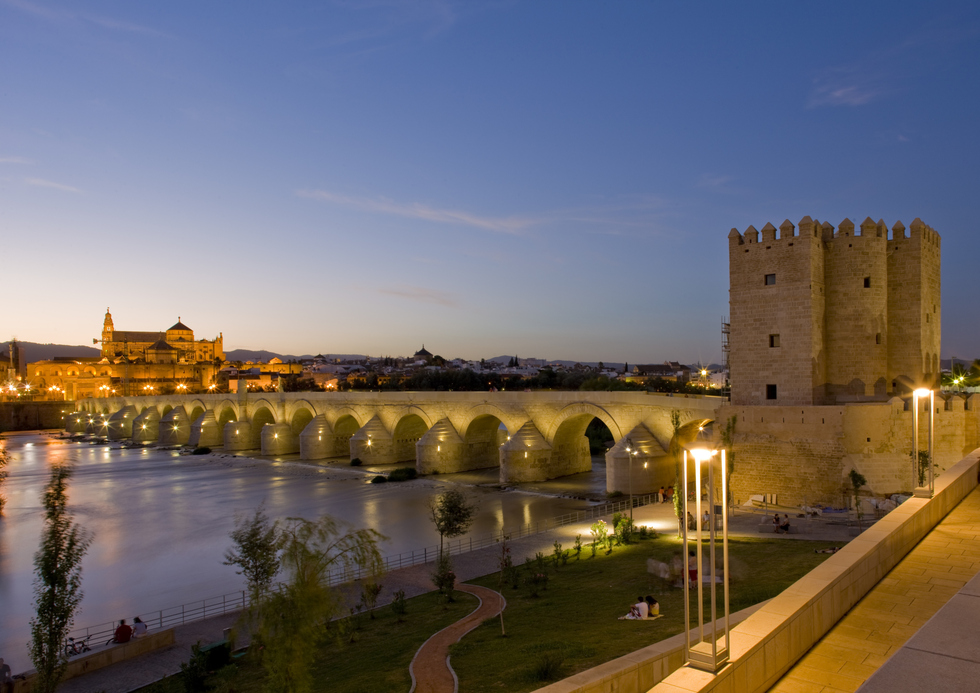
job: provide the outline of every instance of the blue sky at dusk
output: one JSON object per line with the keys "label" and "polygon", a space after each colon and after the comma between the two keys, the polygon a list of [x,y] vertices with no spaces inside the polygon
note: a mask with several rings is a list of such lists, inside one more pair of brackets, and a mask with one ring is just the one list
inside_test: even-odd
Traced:
{"label": "blue sky at dusk", "polygon": [[837,224],[843,219],[923,220],[943,236],[943,357],[980,357],[980,310],[972,261],[980,256],[977,201],[980,179],[980,5],[973,3],[418,2],[158,3],[0,0],[0,223],[4,294],[0,339],[82,344],[98,336],[107,305],[118,329],[164,330],[179,317],[205,339],[223,331],[226,348],[264,348],[286,353],[410,354],[422,345],[446,357],[480,358],[504,354],[566,359],[643,362],[720,360],[720,323],[728,313],[728,231],[811,216]]}

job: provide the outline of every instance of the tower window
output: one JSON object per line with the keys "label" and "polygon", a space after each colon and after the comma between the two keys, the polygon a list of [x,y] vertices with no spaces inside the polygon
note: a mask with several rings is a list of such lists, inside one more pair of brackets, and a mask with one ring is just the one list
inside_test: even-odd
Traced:
{"label": "tower window", "polygon": [[775,285],[776,281],[776,276],[773,272],[773,274],[765,274],[765,285]]}
{"label": "tower window", "polygon": [[779,334],[769,334],[769,348],[780,347],[780,339]]}
{"label": "tower window", "polygon": [[871,286],[871,278],[869,277],[865,277],[863,281],[864,283],[864,288],[870,288]]}
{"label": "tower window", "polygon": [[881,333],[876,333],[875,339],[875,343],[878,345],[882,344],[881,343]]}
{"label": "tower window", "polygon": [[777,400],[777,385],[773,384],[766,384],[766,400]]}

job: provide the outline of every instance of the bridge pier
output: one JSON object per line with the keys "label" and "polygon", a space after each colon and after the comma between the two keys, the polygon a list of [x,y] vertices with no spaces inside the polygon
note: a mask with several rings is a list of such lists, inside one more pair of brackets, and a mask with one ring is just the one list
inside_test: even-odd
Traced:
{"label": "bridge pier", "polygon": [[559,475],[549,474],[552,448],[547,442],[532,422],[528,421],[500,448],[500,483],[508,483],[542,481]]}
{"label": "bridge pier", "polygon": [[115,441],[132,438],[133,430],[133,423],[135,418],[139,415],[134,405],[127,405],[117,411],[108,418],[108,440]]}
{"label": "bridge pier", "polygon": [[179,406],[169,411],[161,420],[160,426],[159,443],[163,445],[186,445],[190,439],[191,429],[191,424],[185,411],[183,406]]}
{"label": "bridge pier", "polygon": [[235,421],[226,423],[223,430],[223,440],[224,448],[226,452],[250,450],[254,448],[251,423],[245,419],[241,421]]}
{"label": "bridge pier", "polygon": [[213,410],[207,410],[192,424],[188,444],[194,447],[219,447],[223,445],[224,440]]}
{"label": "bridge pier", "polygon": [[294,453],[300,451],[300,438],[294,434],[289,424],[285,423],[271,423],[263,426],[261,432],[261,454],[270,456]]}
{"label": "bridge pier", "polygon": [[87,413],[75,411],[66,417],[66,423],[65,427],[67,432],[73,434],[85,433],[89,416]]}
{"label": "bridge pier", "polygon": [[379,417],[375,415],[351,437],[349,444],[351,459],[359,458],[363,463],[372,464],[392,464],[396,462],[392,435],[385,428]]}
{"label": "bridge pier", "polygon": [[107,437],[108,433],[108,422],[106,416],[99,414],[93,414],[87,423],[85,431],[87,435],[101,437]]}
{"label": "bridge pier", "polygon": [[[621,438],[606,454],[606,476],[607,492],[620,492],[628,495],[631,485],[633,494],[647,494],[659,490],[660,486],[673,486],[675,473],[673,461],[649,430],[641,424],[632,429],[628,435]],[[628,438],[632,443],[632,453],[626,450]]]}
{"label": "bridge pier", "polygon": [[443,418],[434,424],[416,443],[416,469],[419,474],[444,473],[452,473],[477,468],[470,465],[471,461],[465,455],[466,445],[448,418]]}
{"label": "bridge pier", "polygon": [[[299,437],[300,458],[304,460],[312,460],[325,459],[332,456],[335,441],[324,413],[313,418],[305,427]],[[348,445],[342,455],[350,450]]]}
{"label": "bridge pier", "polygon": [[132,438],[134,442],[145,443],[153,443],[157,441],[159,437],[160,427],[160,414],[155,406],[150,406],[134,420]]}

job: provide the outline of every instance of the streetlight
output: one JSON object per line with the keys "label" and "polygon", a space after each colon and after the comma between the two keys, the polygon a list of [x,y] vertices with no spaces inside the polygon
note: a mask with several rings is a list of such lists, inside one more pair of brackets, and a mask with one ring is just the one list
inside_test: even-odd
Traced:
{"label": "streetlight", "polygon": [[[913,433],[912,448],[913,495],[916,497],[927,498],[933,497],[934,489],[933,456],[934,434],[934,417],[935,413],[934,398],[934,390],[925,388],[919,388],[913,391]],[[919,438],[918,433],[919,399],[928,396],[929,400],[928,459],[927,486],[918,486],[919,472]]]}
{"label": "streetlight", "polygon": [[[683,493],[685,519],[688,512],[688,453],[695,460],[695,482],[697,501],[696,523],[697,545],[696,553],[698,601],[698,641],[692,645],[690,624],[689,577],[684,580],[684,587],[686,655],[687,664],[695,668],[714,673],[728,662],[730,649],[728,533],[728,506],[724,501],[719,506],[714,503],[715,494],[714,467],[711,463],[712,458],[719,452],[696,442],[684,450]],[[710,618],[710,632],[706,633],[704,619],[702,546],[700,502],[701,486],[701,462],[707,462],[708,469],[709,529],[709,540]],[[716,534],[716,510],[721,507],[722,526],[723,569],[721,579],[723,584],[724,630],[723,637],[719,634],[717,620],[717,580],[715,554]],[[725,450],[721,449],[721,484],[722,498],[727,498],[727,466]],[[683,549],[685,560],[689,561],[687,521],[683,521]]]}

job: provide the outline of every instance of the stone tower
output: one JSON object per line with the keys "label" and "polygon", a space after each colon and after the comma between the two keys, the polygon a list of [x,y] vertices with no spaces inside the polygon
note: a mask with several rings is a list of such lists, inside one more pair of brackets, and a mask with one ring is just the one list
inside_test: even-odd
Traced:
{"label": "stone tower", "polygon": [[102,336],[102,343],[113,342],[113,335],[114,327],[111,314],[108,307],[105,315]]}
{"label": "stone tower", "polygon": [[940,235],[917,219],[910,225],[909,236],[900,221],[889,231],[884,222],[868,218],[857,228],[847,218],[836,228],[805,216],[796,227],[786,219],[778,229],[767,223],[760,232],[750,225],[743,234],[733,228],[729,234],[731,334],[730,339],[730,371],[733,405],[818,405],[881,400],[903,391],[902,376],[917,384],[934,384],[939,372],[940,309]]}

